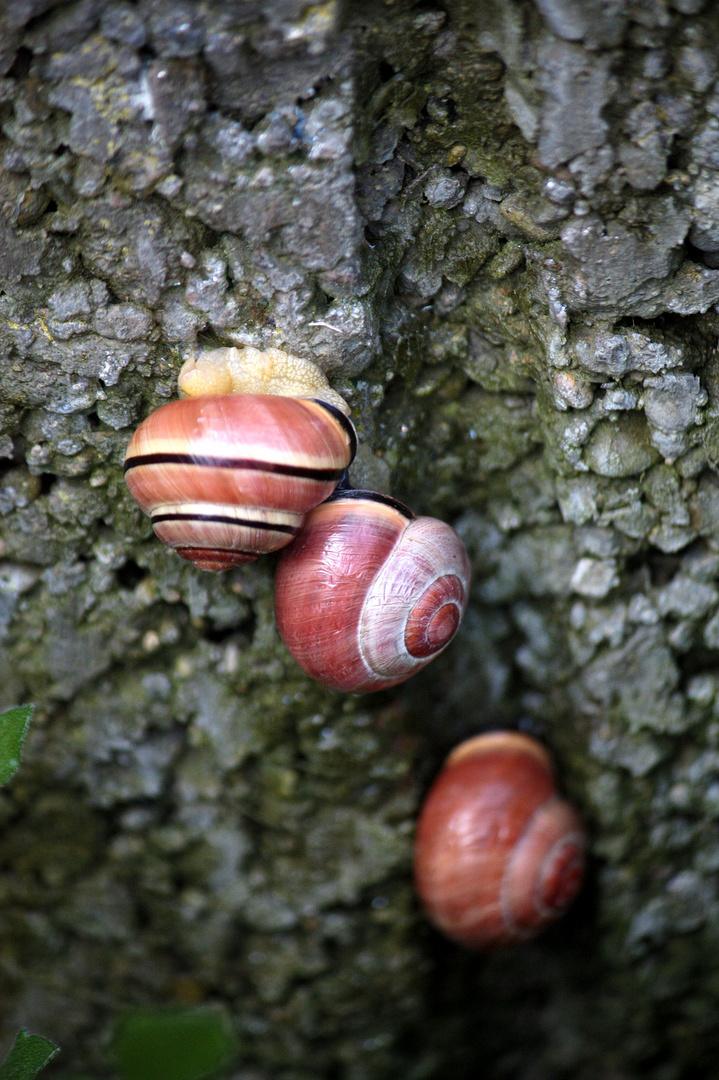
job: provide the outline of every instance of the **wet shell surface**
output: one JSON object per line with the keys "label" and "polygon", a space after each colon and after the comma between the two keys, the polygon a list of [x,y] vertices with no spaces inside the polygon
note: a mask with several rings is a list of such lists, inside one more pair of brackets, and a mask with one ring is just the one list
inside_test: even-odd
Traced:
{"label": "wet shell surface", "polygon": [[461,540],[449,525],[430,517],[416,517],[400,502],[373,492],[339,492],[309,515],[300,535],[281,557],[276,578],[275,611],[279,631],[294,659],[316,680],[334,690],[364,692],[392,687],[417,672],[448,645],[460,624],[468,597],[470,577],[469,559]]}
{"label": "wet shell surface", "polygon": [[308,511],[330,495],[355,454],[355,434],[351,422],[338,408],[323,401],[256,394],[225,394],[177,400],[162,407],[141,423],[128,448],[125,463],[126,480],[131,493],[142,510],[150,516],[156,536],[203,570],[222,570],[247,562],[289,543],[298,532]]}

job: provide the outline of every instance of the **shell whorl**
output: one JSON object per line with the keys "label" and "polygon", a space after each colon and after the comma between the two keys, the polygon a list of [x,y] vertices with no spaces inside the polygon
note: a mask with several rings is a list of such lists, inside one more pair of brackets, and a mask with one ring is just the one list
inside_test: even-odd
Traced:
{"label": "shell whorl", "polygon": [[280,560],[276,581],[275,612],[280,633],[296,661],[318,681],[336,690],[363,692],[391,687],[418,671],[449,643],[460,622],[467,599],[470,575],[469,560],[458,535],[448,526],[432,518],[417,518],[402,504],[373,492],[340,491],[309,515],[301,534]]}
{"label": "shell whorl", "polygon": [[368,668],[377,675],[392,678],[401,673],[406,677],[413,671],[423,666],[449,643],[459,626],[467,600],[470,575],[469,561],[465,549],[454,530],[443,522],[427,517],[419,517],[405,524],[390,555],[382,565],[367,592],[359,621],[358,634]]}
{"label": "shell whorl", "polygon": [[536,811],[508,861],[502,882],[502,911],[507,930],[518,939],[531,936],[539,929],[557,918],[576,895],[584,875],[585,847],[583,831],[576,812],[566,801],[555,795]]}

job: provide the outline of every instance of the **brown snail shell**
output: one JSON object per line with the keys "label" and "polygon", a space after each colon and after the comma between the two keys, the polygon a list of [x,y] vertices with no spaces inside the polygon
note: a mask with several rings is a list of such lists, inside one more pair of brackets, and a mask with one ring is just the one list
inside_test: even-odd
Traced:
{"label": "brown snail shell", "polygon": [[536,740],[516,732],[498,732],[476,736],[459,745],[449,756],[420,809],[415,841],[415,878],[417,890],[429,919],[449,938],[471,948],[484,949],[511,944],[527,939],[560,917],[581,888],[585,866],[586,838],[582,822],[574,808],[556,792],[550,755]]}
{"label": "brown snail shell", "polygon": [[[124,463],[128,488],[141,509],[150,516],[157,537],[202,569],[220,570],[244,563],[288,544],[298,532],[307,512],[330,495],[354,456],[357,440],[351,420],[335,402],[343,400],[327,387],[326,400],[303,396],[302,391],[323,393],[324,375],[307,362],[274,349],[270,364],[254,369],[238,349],[217,350],[185,365],[179,377],[180,387],[196,395],[164,405],[142,423],[131,440]],[[246,384],[265,390],[261,393],[241,393],[243,372]],[[282,357],[292,378],[282,379]],[[203,390],[219,388],[228,392],[205,394]],[[235,380],[227,373],[229,353]],[[311,369],[304,385],[300,376]]]}
{"label": "brown snail shell", "polygon": [[450,526],[429,516],[416,518],[403,504],[375,492],[339,491],[309,514],[300,535],[281,555],[275,582],[275,611],[278,629],[293,658],[316,680],[337,691],[367,692],[395,686],[422,668],[452,640],[463,615],[469,593],[470,565],[463,543]]}

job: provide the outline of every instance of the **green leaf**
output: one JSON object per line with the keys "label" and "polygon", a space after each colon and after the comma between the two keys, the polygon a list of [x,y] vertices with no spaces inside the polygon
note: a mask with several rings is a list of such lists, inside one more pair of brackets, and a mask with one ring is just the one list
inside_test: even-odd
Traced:
{"label": "green leaf", "polygon": [[51,1059],[58,1052],[59,1047],[49,1040],[41,1036],[32,1034],[22,1028],[17,1034],[13,1045],[7,1057],[0,1067],[0,1080],[31,1080]]}
{"label": "green leaf", "polygon": [[133,1011],[125,1014],[118,1024],[113,1045],[114,1055],[120,1072],[126,1080],[197,1080],[214,1075],[229,1064],[237,1056],[237,1043],[227,1010],[220,1006],[202,1006],[183,1009],[167,1008]]}
{"label": "green leaf", "polygon": [[0,715],[0,785],[4,784],[14,775],[19,765],[24,740],[28,725],[34,709],[33,705],[25,705],[8,710]]}

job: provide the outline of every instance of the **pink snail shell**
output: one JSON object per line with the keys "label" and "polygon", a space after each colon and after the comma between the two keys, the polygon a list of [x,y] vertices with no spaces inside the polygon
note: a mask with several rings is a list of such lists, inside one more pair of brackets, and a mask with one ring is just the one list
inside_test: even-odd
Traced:
{"label": "pink snail shell", "polygon": [[416,517],[400,502],[373,492],[340,491],[310,513],[299,536],[281,555],[275,582],[275,611],[278,629],[293,658],[317,681],[337,691],[367,692],[397,685],[421,669],[449,643],[460,624],[469,594],[470,562],[461,540],[449,525],[430,517]]}

